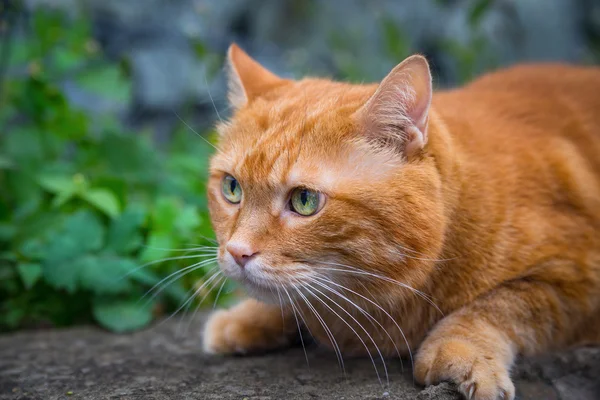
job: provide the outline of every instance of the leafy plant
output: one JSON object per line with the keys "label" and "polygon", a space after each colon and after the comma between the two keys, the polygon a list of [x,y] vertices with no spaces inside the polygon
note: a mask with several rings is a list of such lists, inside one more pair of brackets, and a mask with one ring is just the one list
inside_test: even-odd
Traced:
{"label": "leafy plant", "polygon": [[[57,13],[37,12],[32,16],[33,34],[17,37],[9,65],[10,79],[5,80],[4,90],[0,95],[0,254],[0,329],[5,330],[48,323],[59,326],[93,319],[108,329],[121,332],[141,328],[162,312],[169,312],[188,298],[189,290],[205,277],[208,265],[172,282],[162,278],[204,259],[191,252],[178,252],[174,250],[209,245],[212,235],[205,197],[206,168],[211,148],[182,128],[167,149],[158,149],[147,134],[131,132],[114,119],[90,113],[71,104],[64,91],[65,82],[75,82],[81,91],[125,105],[130,96],[130,82],[119,66],[107,61],[89,35],[90,29],[82,20],[70,21]],[[221,290],[224,300],[231,288]],[[154,286],[151,296],[144,294]]]}

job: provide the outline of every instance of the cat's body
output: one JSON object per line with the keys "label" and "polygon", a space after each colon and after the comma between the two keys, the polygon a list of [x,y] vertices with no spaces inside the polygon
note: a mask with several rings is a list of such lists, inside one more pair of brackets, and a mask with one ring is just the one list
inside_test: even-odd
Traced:
{"label": "cat's body", "polygon": [[[209,193],[211,213],[221,248],[220,261],[223,271],[247,284],[250,292],[263,299],[271,289],[274,297],[264,303],[249,299],[231,310],[217,313],[206,327],[205,349],[221,353],[256,351],[283,345],[297,332],[297,323],[305,325],[317,341],[345,354],[404,355],[416,350],[415,377],[426,385],[448,379],[456,382],[463,393],[478,399],[512,398],[515,392],[508,373],[516,356],[587,342],[600,342],[600,69],[556,65],[522,66],[490,74],[460,89],[431,95],[430,76],[424,59],[412,57],[400,65],[379,85],[353,85],[322,80],[287,81],[276,78],[234,47],[229,54],[233,69],[232,102],[238,109],[231,124],[223,127],[219,153],[213,158]],[[312,215],[302,216],[290,210],[289,197],[296,187],[314,189],[322,203]],[[244,191],[238,203],[225,201],[220,186],[225,176],[234,176]]]}

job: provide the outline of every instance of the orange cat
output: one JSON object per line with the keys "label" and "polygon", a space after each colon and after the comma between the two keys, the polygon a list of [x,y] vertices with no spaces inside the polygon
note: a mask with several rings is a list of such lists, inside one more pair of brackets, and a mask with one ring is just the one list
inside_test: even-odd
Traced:
{"label": "orange cat", "polygon": [[286,80],[273,75],[233,44],[229,51],[231,103],[236,110],[230,122],[220,125],[219,150],[211,162],[209,193],[211,214],[219,245],[219,264],[225,274],[242,282],[252,297],[229,310],[215,313],[205,328],[205,350],[218,353],[251,352],[287,345],[298,333],[297,324],[304,325],[317,340],[343,355],[361,353],[372,357],[406,355],[418,348],[414,361],[415,379],[427,385],[451,379],[465,396],[474,399],[514,399],[514,387],[508,374],[517,354],[529,355],[568,345],[600,341],[600,69],[557,65],[520,66],[486,75],[461,89],[433,94],[429,66],[422,56],[412,56],[397,66],[379,85],[355,85],[322,79]]}

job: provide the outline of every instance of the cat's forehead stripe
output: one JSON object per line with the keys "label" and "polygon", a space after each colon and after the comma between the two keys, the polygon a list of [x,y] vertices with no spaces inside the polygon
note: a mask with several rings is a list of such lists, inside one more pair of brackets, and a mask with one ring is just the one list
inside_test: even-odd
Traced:
{"label": "cat's forehead stripe", "polygon": [[271,186],[277,186],[284,180],[302,152],[302,146],[308,134],[309,136],[319,118],[317,114],[308,115],[306,110],[290,110],[281,105],[283,112],[288,113],[296,113],[295,120],[302,119],[300,124],[293,124],[281,119],[267,127],[244,152],[241,158],[240,165],[246,173],[252,176],[262,173],[261,179],[266,179]]}

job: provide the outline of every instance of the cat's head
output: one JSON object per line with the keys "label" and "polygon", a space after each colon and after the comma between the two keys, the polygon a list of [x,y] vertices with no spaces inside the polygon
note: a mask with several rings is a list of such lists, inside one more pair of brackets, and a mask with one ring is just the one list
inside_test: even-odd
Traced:
{"label": "cat's head", "polygon": [[396,290],[398,281],[417,287],[424,283],[431,269],[430,259],[439,254],[443,232],[441,186],[434,159],[427,150],[429,112],[431,101],[431,77],[426,60],[420,56],[410,57],[393,69],[379,85],[355,85],[323,79],[305,79],[298,81],[283,79],[268,71],[233,44],[229,51],[229,99],[234,111],[232,118],[218,127],[220,138],[217,152],[211,160],[208,192],[211,217],[219,244],[219,265],[226,275],[242,282],[251,294],[264,298],[284,287],[293,296],[296,289],[308,285],[318,289],[319,284],[331,280],[353,290]]}

